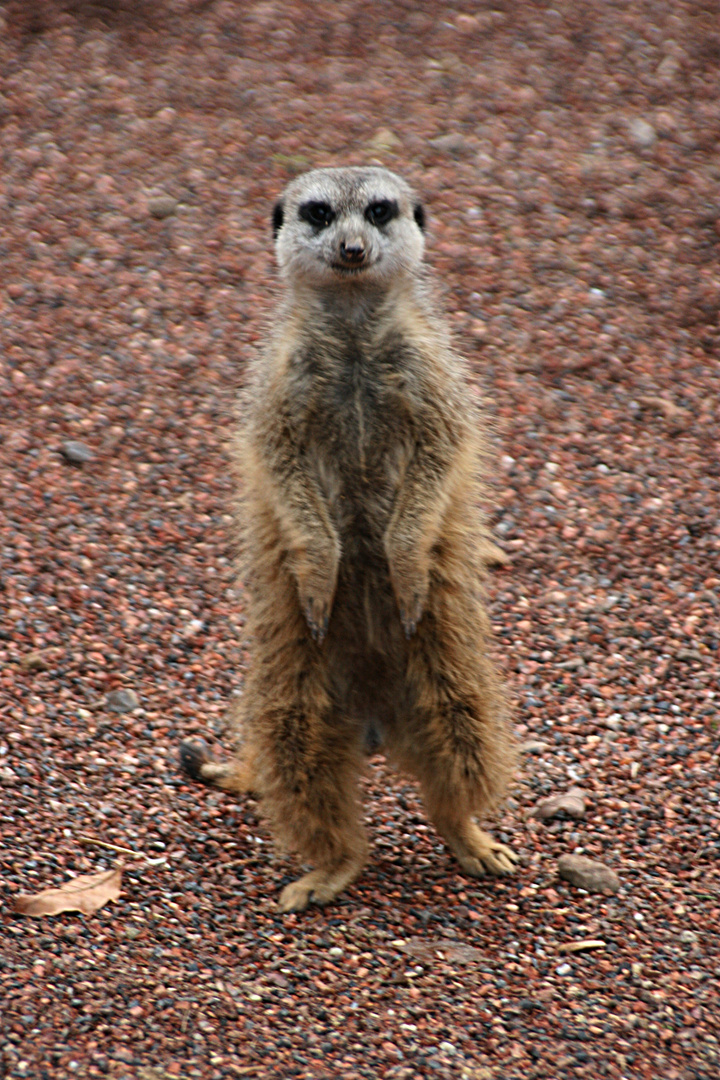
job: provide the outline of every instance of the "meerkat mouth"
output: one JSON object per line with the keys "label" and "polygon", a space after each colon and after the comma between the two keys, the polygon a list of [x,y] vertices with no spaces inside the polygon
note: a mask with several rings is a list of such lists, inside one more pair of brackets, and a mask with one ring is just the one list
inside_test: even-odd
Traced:
{"label": "meerkat mouth", "polygon": [[332,269],[345,276],[352,276],[357,275],[363,272],[368,268],[366,264],[354,266],[337,263],[333,263],[331,264]]}

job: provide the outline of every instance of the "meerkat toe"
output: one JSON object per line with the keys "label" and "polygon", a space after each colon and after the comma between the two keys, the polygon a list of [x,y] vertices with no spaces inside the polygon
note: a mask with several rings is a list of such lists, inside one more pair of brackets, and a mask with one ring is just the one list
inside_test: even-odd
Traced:
{"label": "meerkat toe", "polygon": [[479,878],[485,877],[487,873],[484,862],[480,859],[469,855],[467,856],[457,856],[458,861],[463,871],[470,877]]}
{"label": "meerkat toe", "polygon": [[474,823],[466,834],[468,852],[483,863],[485,871],[493,875],[506,875],[513,872],[519,859],[515,852],[507,846],[494,840],[492,836]]}
{"label": "meerkat toe", "polygon": [[180,766],[183,772],[194,780],[204,782],[202,771],[203,766],[213,761],[212,757],[206,743],[201,738],[192,740],[185,740],[181,743],[179,753]]}
{"label": "meerkat toe", "polygon": [[514,872],[519,857],[509,848],[503,845],[493,843],[491,847],[483,850],[482,854],[458,856],[458,861],[465,872],[470,876],[478,878],[483,877],[489,874],[493,876],[505,876]]}
{"label": "meerkat toe", "polygon": [[465,872],[474,877],[481,877],[487,874],[499,876],[513,873],[519,858],[512,849],[494,840],[490,834],[483,830],[473,821],[466,822],[459,828],[455,825],[449,826],[447,822],[435,822],[441,826],[441,831]]}
{"label": "meerkat toe", "polygon": [[488,873],[499,876],[513,873],[519,860],[518,855],[510,848],[505,845],[491,841],[487,850],[483,852],[481,859]]}

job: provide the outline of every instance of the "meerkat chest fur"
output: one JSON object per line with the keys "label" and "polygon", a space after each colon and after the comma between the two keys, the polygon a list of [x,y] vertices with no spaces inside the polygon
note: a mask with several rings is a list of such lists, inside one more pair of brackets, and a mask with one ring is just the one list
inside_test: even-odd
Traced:
{"label": "meerkat chest fur", "polygon": [[313,326],[289,360],[287,383],[287,407],[300,451],[315,475],[336,526],[343,535],[357,531],[368,538],[378,539],[386,526],[397,490],[401,486],[406,468],[414,452],[424,413],[421,382],[422,358],[410,339],[398,331],[397,326],[377,313],[371,323],[350,326],[334,323],[328,327]]}

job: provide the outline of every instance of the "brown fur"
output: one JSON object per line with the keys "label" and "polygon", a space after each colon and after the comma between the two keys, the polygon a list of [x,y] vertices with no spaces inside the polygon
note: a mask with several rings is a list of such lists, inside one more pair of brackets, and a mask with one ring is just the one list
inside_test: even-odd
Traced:
{"label": "brown fur", "polygon": [[286,911],[332,900],[362,870],[368,846],[360,822],[357,782],[367,746],[378,739],[390,760],[419,780],[428,814],[468,874],[511,872],[516,856],[473,823],[501,797],[515,764],[503,692],[490,659],[491,633],[481,594],[485,566],[499,558],[480,518],[482,422],[465,389],[461,367],[417,273],[364,295],[361,314],[349,315],[331,296],[295,283],[276,319],[277,330],[254,372],[236,453],[243,489],[241,512],[248,600],[248,630],[254,650],[239,710],[242,751],[230,766],[211,763],[200,748],[185,748],[185,768],[194,776],[229,791],[255,790],[277,840],[316,868],[284,889],[279,904]]}

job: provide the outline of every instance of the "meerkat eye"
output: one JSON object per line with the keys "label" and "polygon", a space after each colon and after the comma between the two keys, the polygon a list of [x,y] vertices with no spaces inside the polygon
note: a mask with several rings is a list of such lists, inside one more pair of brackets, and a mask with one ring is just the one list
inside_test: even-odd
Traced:
{"label": "meerkat eye", "polygon": [[309,201],[304,203],[300,206],[298,211],[300,218],[315,228],[320,229],[328,227],[336,217],[335,213],[329,204],[321,201]]}
{"label": "meerkat eye", "polygon": [[369,204],[365,211],[365,218],[372,224],[378,227],[381,227],[387,224],[399,214],[399,209],[397,203],[391,200],[378,200]]}
{"label": "meerkat eye", "polygon": [[424,231],[425,227],[425,213],[424,208],[421,204],[417,204],[414,209],[414,218],[419,230]]}

